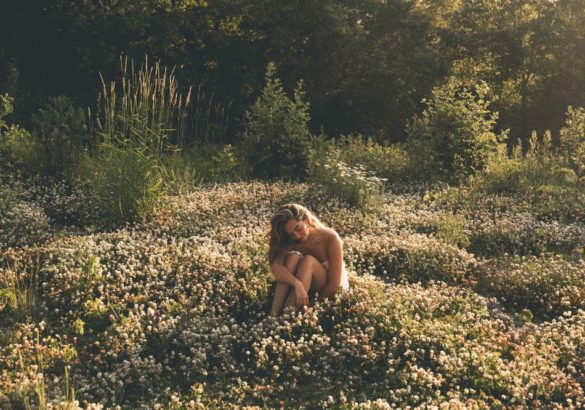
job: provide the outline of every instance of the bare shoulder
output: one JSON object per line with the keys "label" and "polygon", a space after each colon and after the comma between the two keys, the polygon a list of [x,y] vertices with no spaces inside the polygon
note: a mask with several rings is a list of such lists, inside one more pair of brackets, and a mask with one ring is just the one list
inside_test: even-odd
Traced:
{"label": "bare shoulder", "polygon": [[340,237],[336,231],[330,228],[326,227],[322,227],[321,230],[323,237],[324,241],[328,243],[333,243],[337,242],[342,243],[342,241]]}

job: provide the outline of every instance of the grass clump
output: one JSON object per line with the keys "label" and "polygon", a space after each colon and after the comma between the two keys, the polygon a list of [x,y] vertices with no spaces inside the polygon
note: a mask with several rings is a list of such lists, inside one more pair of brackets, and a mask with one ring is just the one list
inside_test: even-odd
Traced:
{"label": "grass clump", "polygon": [[102,144],[97,154],[85,157],[80,166],[81,183],[85,186],[89,199],[84,214],[89,220],[85,222],[109,226],[114,226],[127,221],[132,222],[146,218],[154,212],[168,188],[167,170],[163,165],[161,157],[142,145],[137,145],[120,140],[118,144]]}
{"label": "grass clump", "polygon": [[80,181],[91,200],[85,213],[89,218],[89,223],[110,226],[118,225],[123,222],[132,222],[143,220],[154,213],[164,195],[172,190],[182,192],[185,186],[197,182],[196,174],[186,161],[180,158],[179,149],[186,141],[191,89],[183,96],[172,71],[170,73],[157,62],[153,68],[148,65],[148,61],[136,72],[132,63],[129,71],[127,60],[122,60],[121,92],[117,91],[115,81],[108,86],[102,81],[103,87],[98,99],[100,105],[94,131],[98,137],[99,142],[94,151],[83,158],[79,167]]}

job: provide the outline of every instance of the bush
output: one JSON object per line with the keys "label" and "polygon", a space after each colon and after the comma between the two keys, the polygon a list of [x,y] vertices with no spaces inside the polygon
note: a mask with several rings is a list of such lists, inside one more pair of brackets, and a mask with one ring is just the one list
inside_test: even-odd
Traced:
{"label": "bush", "polygon": [[232,182],[240,180],[244,177],[245,171],[239,154],[232,145],[228,144],[224,145],[206,144],[198,147],[184,154],[188,161],[192,163],[198,174],[204,181],[211,182]]}
{"label": "bush", "polygon": [[366,138],[360,135],[354,135],[346,136],[342,135],[339,139],[333,141],[326,155],[337,158],[353,167],[358,166],[362,166],[367,170],[374,173],[378,176],[386,179],[388,184],[398,186],[411,178],[408,172],[409,159],[407,151],[401,145],[384,145],[377,143],[370,137]]}
{"label": "bush", "polygon": [[425,102],[427,106],[422,115],[414,117],[407,127],[408,134],[414,157],[421,167],[427,171],[429,176],[437,174],[450,178],[461,178],[484,169],[491,157],[497,153],[499,144],[505,140],[506,134],[496,135],[493,130],[498,115],[488,109],[489,103],[486,99],[489,89],[485,83],[478,83],[471,87],[466,86],[451,77],[446,84],[433,90],[431,99]]}
{"label": "bush", "polygon": [[27,131],[17,125],[10,125],[5,121],[5,117],[11,114],[13,110],[12,101],[11,97],[6,94],[0,96],[0,171],[9,171],[13,173],[34,173],[37,169],[36,159],[37,143]]}
{"label": "bush", "polygon": [[306,177],[307,165],[307,151],[309,143],[309,132],[308,128],[309,114],[309,104],[304,101],[304,93],[302,89],[302,82],[297,83],[292,101],[284,92],[281,82],[276,76],[276,69],[274,63],[268,63],[265,79],[266,83],[260,95],[256,101],[245,114],[246,129],[242,136],[240,147],[242,154],[251,170],[252,175],[262,178],[272,178],[279,177],[298,180]]}
{"label": "bush", "polygon": [[32,133],[37,142],[37,164],[38,170],[41,174],[58,178],[62,178],[70,174],[78,162],[84,149],[89,147],[89,134],[86,124],[85,114],[81,108],[75,108],[67,96],[50,97],[48,101],[32,118]]}
{"label": "bush", "polygon": [[560,165],[559,158],[553,153],[551,133],[547,131],[540,141],[536,133],[532,134],[527,152],[523,154],[520,142],[514,148],[510,157],[504,150],[489,160],[485,170],[477,175],[472,181],[471,187],[478,192],[485,192],[495,194],[503,193],[529,195],[534,194],[540,186],[552,183],[555,179],[556,170]]}
{"label": "bush", "polygon": [[569,106],[566,114],[565,125],[560,131],[560,146],[561,152],[575,171],[582,173],[585,166],[585,108],[574,108]]}
{"label": "bush", "polygon": [[99,226],[114,226],[124,222],[130,222],[142,220],[150,215],[155,211],[167,189],[166,170],[158,156],[141,147],[122,144],[120,146],[103,143],[95,156],[86,155],[78,168],[81,179],[78,182],[88,195],[87,201],[82,212],[88,219],[85,223],[95,224]]}
{"label": "bush", "polygon": [[89,217],[87,222],[114,227],[121,223],[143,220],[155,211],[164,195],[170,191],[183,192],[198,180],[196,172],[179,153],[179,146],[185,142],[186,136],[190,91],[183,97],[172,71],[170,73],[157,62],[153,68],[146,63],[135,73],[133,65],[128,73],[126,60],[122,60],[122,94],[118,95],[114,81],[108,89],[103,82],[103,89],[98,97],[99,109],[96,134],[100,140],[92,153],[84,157],[79,168],[81,190],[88,192],[89,200],[83,214]]}
{"label": "bush", "polygon": [[327,156],[312,173],[311,178],[312,182],[318,184],[330,195],[338,198],[345,202],[350,206],[365,210],[375,210],[380,208],[384,203],[384,185],[385,179],[376,176],[360,165],[350,166],[340,160],[336,160]]}

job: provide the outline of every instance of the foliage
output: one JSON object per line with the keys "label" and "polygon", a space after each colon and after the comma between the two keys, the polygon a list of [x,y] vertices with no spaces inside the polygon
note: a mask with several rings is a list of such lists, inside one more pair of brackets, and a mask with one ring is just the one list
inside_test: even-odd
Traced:
{"label": "foliage", "polygon": [[29,132],[17,125],[9,125],[4,118],[13,112],[12,98],[8,95],[0,95],[0,161],[1,163],[0,170],[5,171],[10,171],[14,173],[34,170],[36,166],[35,159],[35,154],[37,150],[37,143],[32,137]]}
{"label": "foliage", "polygon": [[[533,209],[519,198],[490,195],[469,205],[465,187],[423,197],[419,194],[388,195],[378,214],[367,214],[324,196],[310,184],[266,183],[257,181],[199,186],[186,195],[165,197],[166,205],[142,223],[109,232],[66,231],[37,247],[8,248],[1,251],[0,284],[9,286],[12,272],[33,273],[39,253],[44,266],[37,274],[35,310],[42,314],[43,323],[30,316],[15,317],[9,300],[0,298],[0,316],[13,318],[2,322],[0,358],[0,400],[8,407],[24,407],[25,398],[34,406],[40,396],[50,406],[77,400],[87,407],[212,407],[216,408],[302,406],[365,408],[376,407],[432,407],[447,403],[460,407],[580,407],[585,387],[583,310],[579,310],[583,267],[577,253],[573,262],[559,256],[499,258],[491,264],[481,264],[469,253],[436,237],[413,232],[424,226],[434,233],[449,232],[444,238],[456,238],[455,231],[472,234],[477,220],[506,219],[511,226]],[[352,290],[297,312],[290,310],[277,319],[269,317],[271,280],[266,261],[265,227],[276,206],[292,201],[308,204],[324,223],[341,233]],[[552,243],[583,227],[547,221],[543,228]],[[466,222],[464,229],[452,220],[444,223],[458,228],[441,227],[447,215]],[[545,323],[525,323],[532,313],[538,321],[543,317],[556,319]],[[75,399],[67,391],[75,385]]]}
{"label": "foliage", "polygon": [[203,180],[209,182],[222,182],[237,181],[243,178],[246,173],[245,164],[240,154],[235,147],[230,144],[221,145],[209,144],[205,144],[189,151],[185,154],[192,163]]}
{"label": "foliage", "polygon": [[38,113],[32,116],[32,134],[36,140],[36,156],[38,172],[44,175],[60,178],[69,176],[81,157],[83,150],[89,148],[89,135],[86,124],[86,118],[83,110],[73,106],[72,101],[66,96],[50,97],[44,106],[40,108]]}
{"label": "foliage", "polygon": [[306,158],[309,141],[308,121],[309,121],[308,103],[304,101],[304,94],[301,81],[295,87],[293,99],[288,98],[280,81],[276,76],[276,67],[273,63],[269,63],[266,70],[265,85],[261,94],[246,113],[246,129],[242,136],[241,145],[242,154],[251,170],[252,175],[264,178],[280,177],[290,179],[302,179],[306,174],[307,162]]}
{"label": "foliage", "polygon": [[559,170],[567,183],[573,186],[576,191],[583,190],[585,184],[585,108],[574,108],[569,105],[566,115],[565,125],[560,131],[560,146],[561,152],[568,164],[569,170]]}
{"label": "foliage", "polygon": [[143,146],[137,146],[119,141],[118,144],[101,144],[98,152],[93,156],[88,155],[84,157],[78,169],[81,178],[78,183],[85,187],[90,199],[86,204],[83,214],[88,217],[87,223],[109,226],[116,225],[127,221],[131,222],[145,218],[155,211],[166,190],[166,170],[158,157]]}
{"label": "foliage", "polygon": [[[277,63],[284,85],[290,85],[303,78],[312,104],[313,132],[323,125],[328,134],[360,132],[370,135],[382,131],[390,142],[404,140],[404,123],[421,109],[420,100],[449,74],[464,80],[486,80],[493,91],[495,108],[501,115],[498,128],[511,130],[512,137],[527,140],[531,130],[560,129],[565,109],[570,104],[583,106],[585,81],[582,75],[585,40],[581,34],[585,16],[580,0],[548,1],[448,2],[444,0],[429,0],[414,2],[361,0],[349,3],[332,0],[308,0],[302,8],[264,1],[135,0],[131,6],[123,2],[82,4],[72,0],[52,0],[29,7],[12,0],[0,32],[1,38],[18,38],[21,42],[5,42],[0,49],[0,88],[17,96],[16,106],[20,118],[28,119],[42,96],[67,94],[83,107],[93,103],[99,71],[111,79],[115,74],[120,49],[131,58],[140,59],[146,54],[159,58],[170,67],[181,67],[180,77],[197,81],[214,92],[218,102],[233,101],[230,117],[230,130],[236,128],[252,98],[261,87],[267,57]],[[227,139],[213,143],[234,143],[234,131]],[[27,26],[23,21],[35,21],[34,27]]]}
{"label": "foliage", "polygon": [[399,144],[389,145],[378,144],[371,136],[366,138],[358,134],[349,136],[341,135],[338,139],[334,139],[326,155],[339,159],[345,162],[350,166],[362,166],[369,171],[387,180],[387,184],[391,186],[398,186],[402,185],[411,178],[409,166],[410,162],[408,152],[404,146]]}
{"label": "foliage", "polygon": [[408,125],[407,131],[415,152],[415,158],[420,158],[420,166],[427,171],[429,176],[433,174],[441,174],[446,177],[462,178],[485,168],[490,158],[497,153],[499,144],[506,138],[505,134],[497,135],[493,129],[498,115],[489,111],[489,103],[486,99],[489,91],[487,84],[483,83],[478,83],[471,87],[465,85],[451,77],[444,85],[433,90],[431,100],[425,101],[426,107],[421,116],[415,116]]}
{"label": "foliage", "polygon": [[367,171],[362,165],[350,166],[340,160],[336,160],[327,156],[319,164],[313,172],[311,177],[311,181],[316,183],[331,196],[336,197],[346,202],[349,206],[364,210],[375,210],[380,208],[384,204],[385,179],[377,177],[374,173]]}
{"label": "foliage", "polygon": [[[121,140],[130,139],[139,133],[155,137],[156,141],[148,141],[161,146],[163,140],[168,140],[171,144],[181,145],[187,141],[188,118],[191,101],[191,91],[190,87],[185,93],[181,90],[173,70],[169,70],[158,61],[151,67],[147,60],[135,71],[134,62],[130,60],[130,68],[128,68],[128,59],[120,57],[120,73],[121,81],[113,81],[108,85],[102,80],[102,89],[98,97],[98,115],[95,121],[97,130],[107,144],[115,136]],[[117,85],[122,91],[116,90]]]}
{"label": "foliage", "polygon": [[526,153],[522,154],[521,143],[516,144],[509,158],[503,150],[489,161],[485,170],[469,181],[471,189],[477,193],[485,192],[497,194],[519,194],[529,197],[541,215],[563,220],[569,222],[582,220],[585,215],[582,199],[585,194],[583,190],[583,172],[585,172],[585,157],[582,152],[585,146],[581,140],[585,115],[579,110],[568,107],[566,126],[561,129],[559,148],[553,147],[551,133],[547,131],[540,139],[534,131],[530,139]]}
{"label": "foliage", "polygon": [[520,142],[514,147],[510,156],[503,150],[496,156],[490,159],[485,170],[477,175],[475,179],[471,180],[471,186],[478,191],[496,194],[518,194],[529,195],[540,187],[554,182],[556,173],[561,163],[554,153],[552,146],[552,140],[550,132],[546,132],[540,141],[537,134],[533,131],[526,153],[522,153],[522,147]]}
{"label": "foliage", "polygon": [[336,197],[344,201],[349,205],[364,210],[374,210],[380,208],[384,201],[385,185],[387,178],[379,178],[380,173],[388,174],[401,171],[401,164],[394,164],[393,160],[400,157],[400,150],[382,146],[369,139],[365,142],[361,136],[343,136],[338,140],[327,140],[326,135],[322,134],[312,139],[308,160],[310,180],[318,184],[328,195]]}
{"label": "foliage", "polygon": [[417,233],[432,234],[438,239],[446,243],[457,246],[461,248],[467,248],[470,244],[468,233],[466,229],[466,221],[464,216],[460,214],[445,213],[432,214],[429,219],[425,219],[413,220],[412,223]]}

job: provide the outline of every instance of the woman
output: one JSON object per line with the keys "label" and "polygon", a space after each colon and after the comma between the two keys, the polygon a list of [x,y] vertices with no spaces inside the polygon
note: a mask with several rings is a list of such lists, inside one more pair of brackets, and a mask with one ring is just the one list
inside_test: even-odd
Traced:
{"label": "woman", "polygon": [[343,255],[342,242],[337,233],[333,230],[324,226],[307,208],[297,204],[290,204],[282,206],[271,219],[271,228],[268,235],[270,243],[269,252],[269,261],[272,273],[277,282],[271,312],[271,316],[279,316],[284,305],[300,307],[309,303],[309,293],[318,293],[317,300],[322,300],[335,294],[340,286],[345,290],[349,290],[348,276],[343,264]]}

